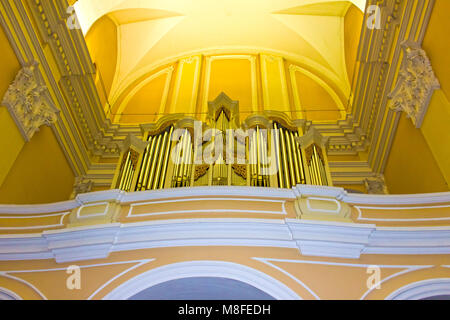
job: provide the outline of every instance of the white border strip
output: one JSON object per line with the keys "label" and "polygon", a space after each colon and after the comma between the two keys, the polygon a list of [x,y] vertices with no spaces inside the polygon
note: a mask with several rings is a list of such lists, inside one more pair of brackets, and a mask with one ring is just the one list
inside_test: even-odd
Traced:
{"label": "white border strip", "polygon": [[[101,202],[97,203],[93,203],[84,205],[79,207],[77,211],[76,215],[78,219],[88,219],[94,217],[106,216],[107,213],[110,207],[110,203],[108,202]],[[84,215],[80,215],[81,210],[85,209],[84,208],[100,206],[102,205],[106,205],[104,212],[95,214]]]}
{"label": "white border strip", "polygon": [[67,215],[71,213],[70,212],[67,212],[63,213],[53,214],[38,216],[40,215],[32,216],[18,216],[4,217],[0,217],[0,219],[17,219],[38,218],[43,218],[61,215],[60,222],[59,224],[49,225],[40,226],[20,227],[0,227],[0,230],[30,230],[45,229],[49,229],[59,227],[63,227],[64,225],[64,220]]}
{"label": "white border strip", "polygon": [[450,220],[450,213],[449,217],[437,218],[411,218],[413,219],[405,218],[401,219],[401,218],[396,219],[390,218],[363,218],[361,209],[377,210],[382,211],[383,209],[388,210],[403,210],[414,209],[418,210],[422,209],[445,208],[450,208],[450,205],[444,205],[442,206],[418,207],[371,207],[355,206],[358,213],[357,221],[367,221],[400,222],[415,222],[438,221],[446,221]]}
{"label": "white border strip", "polygon": [[[363,268],[367,268],[373,265],[365,264],[361,264],[341,263],[322,261],[295,260],[283,259],[260,258],[252,258],[254,259],[276,268],[284,273],[289,276],[297,282],[301,284],[312,294],[316,296],[312,290],[311,290],[298,279],[286,271],[275,266],[268,261],[278,262],[282,262],[304,264],[326,265],[333,266],[358,267]],[[382,268],[408,269],[394,274],[387,277],[383,279],[380,283],[381,284],[395,277],[411,272],[419,270],[426,269],[434,267],[434,265],[376,265]],[[367,290],[361,297],[360,300],[364,300],[374,289],[374,288]],[[317,296],[318,300],[320,298]]]}

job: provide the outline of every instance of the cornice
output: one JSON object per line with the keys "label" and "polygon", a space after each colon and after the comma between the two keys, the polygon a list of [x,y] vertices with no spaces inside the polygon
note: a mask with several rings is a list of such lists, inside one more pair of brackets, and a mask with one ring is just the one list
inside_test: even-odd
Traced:
{"label": "cornice", "polygon": [[381,228],[370,225],[347,223],[331,223],[286,219],[281,221],[254,219],[194,219],[190,220],[173,220],[135,223],[131,224],[109,224],[50,231],[25,237],[18,235],[0,236],[0,261],[55,259],[57,263],[62,263],[106,258],[113,252],[155,248],[180,247],[202,247],[226,246],[288,248],[297,249],[304,256],[332,257],[347,259],[357,259],[366,254],[393,254],[397,255],[422,254],[450,254],[450,228]]}
{"label": "cornice", "polygon": [[[95,224],[98,214],[92,214],[93,220],[84,224],[73,224],[58,230],[48,230],[40,233],[0,235],[0,261],[42,259],[56,259],[57,263],[106,258],[113,252],[151,248],[206,246],[210,247],[219,246],[264,247],[297,249],[304,256],[335,257],[349,259],[358,259],[365,254],[450,254],[450,226],[433,227],[411,226],[385,227],[366,223],[372,219],[349,219],[350,205],[359,210],[373,206],[380,210],[407,209],[447,207],[450,202],[450,192],[446,193],[401,196],[352,194],[341,188],[300,185],[290,189],[253,188],[249,187],[208,187],[186,188],[127,193],[119,190],[111,190],[77,195],[74,200],[45,205],[17,206],[10,205],[0,206],[0,212],[11,217],[25,217],[31,214],[47,214],[57,212],[72,212],[71,219],[89,219],[79,216],[81,208],[100,206],[103,215],[114,214],[116,218],[99,220],[103,222]],[[247,218],[198,218],[150,220],[137,222],[127,222],[117,217],[121,205],[126,206],[175,201],[188,198],[192,199],[222,197],[237,197],[244,202],[246,199],[281,202],[284,212],[287,202],[294,202],[297,219],[280,212],[276,218],[269,219]],[[336,211],[329,206],[319,207],[322,202],[336,203]],[[325,213],[329,219],[323,219]]]}

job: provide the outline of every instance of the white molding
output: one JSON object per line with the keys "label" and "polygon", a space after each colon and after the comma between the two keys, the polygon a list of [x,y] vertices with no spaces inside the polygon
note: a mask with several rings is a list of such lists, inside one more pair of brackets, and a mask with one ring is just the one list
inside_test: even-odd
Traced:
{"label": "white molding", "polygon": [[[384,210],[410,210],[427,209],[446,208],[450,208],[450,205],[444,205],[440,206],[421,206],[399,207],[381,207],[359,206],[354,206],[358,213],[357,221],[374,221],[374,222],[378,221],[387,222],[416,222],[439,221],[446,221],[450,220],[450,216],[448,217],[432,218],[413,218],[412,213],[410,218],[364,218],[361,209],[369,209],[381,211]],[[380,214],[380,212],[377,213]]]}
{"label": "white molding", "polygon": [[316,222],[301,220],[285,219],[293,237],[297,244],[301,253],[306,256],[340,257],[342,258],[359,259],[364,249],[369,243],[369,238],[376,228],[374,225],[367,225],[346,223]]}
{"label": "white molding", "polygon": [[[140,217],[153,216],[173,214],[192,213],[249,213],[264,214],[283,215],[287,215],[285,208],[285,200],[252,199],[238,198],[190,198],[188,199],[177,199],[157,201],[150,202],[136,203],[131,204],[128,212],[127,217]],[[134,208],[136,207],[152,205],[165,203],[188,202],[192,202],[195,201],[234,201],[247,202],[245,201],[254,202],[262,202],[281,203],[281,211],[274,211],[234,209],[210,209],[190,210],[168,211],[138,214],[132,214]]]}
{"label": "white molding", "polygon": [[22,300],[24,299],[17,294],[10,290],[3,287],[0,287],[0,301],[5,300]]}
{"label": "white molding", "polygon": [[295,277],[288,272],[282,268],[281,268],[270,262],[268,261],[275,261],[274,259],[260,258],[253,257],[252,259],[263,263],[273,268],[286,275],[292,279],[303,287],[313,296],[318,300],[321,300],[319,296],[310,288],[303,282],[299,279]]}
{"label": "white molding", "polygon": [[269,242],[273,240],[288,241],[292,240],[290,236],[288,228],[284,223],[276,222],[275,223],[270,220],[261,220],[246,219],[242,222],[241,219],[214,219],[194,219],[192,220],[184,220],[156,221],[144,224],[140,223],[136,223],[132,226],[122,225],[117,235],[117,239],[115,245],[138,242],[149,241],[180,240],[192,240],[204,245],[214,239],[220,239],[240,240],[241,246],[245,246],[247,241],[252,240],[265,240]]}
{"label": "white molding", "polygon": [[378,227],[371,237],[368,245],[364,250],[364,254],[450,254],[450,227],[444,227],[412,228],[384,228]]}
{"label": "white molding", "polygon": [[300,300],[301,298],[291,289],[281,282],[256,269],[251,268],[247,266],[229,262],[217,261],[191,261],[187,262],[176,263],[156,268],[143,273],[124,283],[114,289],[103,298],[106,300],[126,300],[146,289],[165,282],[178,279],[197,277],[217,277],[231,279],[245,283],[258,289],[279,300]]}
{"label": "white molding", "polygon": [[231,219],[188,219],[140,222],[125,224],[109,224],[49,231],[42,234],[24,235],[0,235],[0,261],[15,260],[54,259],[58,262],[77,261],[108,257],[111,252],[155,248],[208,246],[296,248],[305,256],[315,256],[357,259],[363,254],[418,254],[422,255],[437,254],[450,254],[450,227],[408,228],[382,228],[371,225],[338,222],[285,219],[248,219],[235,218]]}
{"label": "white molding", "polygon": [[450,192],[424,194],[406,195],[381,195],[349,194],[342,188],[321,186],[303,185],[299,185],[290,189],[226,186],[179,188],[128,193],[118,190],[111,190],[88,193],[79,195],[73,200],[51,204],[33,205],[0,205],[0,214],[19,215],[53,213],[72,210],[86,204],[96,202],[109,202],[124,203],[159,200],[178,198],[204,197],[213,196],[222,197],[225,195],[231,197],[253,197],[269,199],[295,199],[301,196],[334,198],[345,203],[358,206],[385,205],[408,205],[412,206],[417,205],[423,207],[427,205],[446,203],[450,203]]}
{"label": "white molding", "polygon": [[407,285],[395,291],[385,298],[387,300],[418,300],[435,296],[444,295],[450,295],[450,278],[437,278],[435,279],[431,279],[420,281],[413,283]]}
{"label": "white molding", "polygon": [[132,193],[125,193],[121,200],[122,203],[164,199],[190,197],[221,196],[225,195],[231,197],[235,196],[248,197],[256,197],[270,199],[278,198],[287,199],[295,199],[295,197],[291,190],[287,189],[266,188],[246,187],[241,187],[235,186],[231,187],[225,186],[211,186],[207,187],[198,187],[178,188],[161,190],[147,191]]}
{"label": "white molding", "polygon": [[[181,246],[227,246],[297,248],[305,255],[318,256],[329,256],[345,258],[359,258],[361,254],[450,254],[450,227],[439,227],[417,228],[408,227],[390,228],[377,227],[373,224],[347,223],[285,219],[280,210],[278,219],[202,219],[166,220],[119,224],[120,223],[63,229],[23,235],[0,235],[0,260],[56,259],[57,262],[84,260],[107,257],[111,252],[138,249]],[[351,195],[341,188],[305,186],[297,186],[290,190],[282,189],[243,187],[199,187],[128,193],[117,190],[112,190],[78,195],[75,200],[48,205],[22,206],[0,206],[0,213],[8,214],[13,218],[25,219],[31,214],[41,217],[70,208],[75,209],[81,206],[90,206],[111,203],[139,206],[135,202],[157,203],[161,202],[192,201],[200,199],[210,199],[278,202],[282,203],[302,197],[308,197],[366,205],[383,205],[390,204],[411,205],[411,207],[398,207],[406,209],[441,207],[442,203],[450,202],[450,193],[408,196]],[[55,213],[56,216],[68,213]],[[426,220],[435,221],[431,218]]]}
{"label": "white molding", "polygon": [[[112,278],[107,281],[102,285],[95,291],[91,295],[88,299],[90,299],[103,289],[105,287],[112,282],[128,272],[145,264],[153,261],[156,259],[144,259],[140,260],[134,260],[114,262],[86,265],[78,266],[82,269],[105,266],[116,265],[121,265],[133,263],[137,264],[118,274]],[[62,271],[66,271],[68,268],[48,268],[46,269],[38,269],[16,270],[12,270],[0,271],[0,275],[20,282],[24,284],[33,290],[38,294],[45,300],[48,300],[46,296],[38,289],[30,283],[20,278],[13,276],[12,274],[30,273],[49,272]],[[1,292],[3,288],[0,287],[0,301],[1,299]]]}
{"label": "white molding", "polygon": [[420,205],[440,203],[446,203],[450,202],[450,192],[443,192],[441,193],[420,194],[406,195],[378,195],[356,194],[345,194],[341,200],[347,203],[357,205],[359,204],[364,205]]}
{"label": "white molding", "polygon": [[340,201],[347,193],[343,188],[332,187],[326,186],[304,185],[298,185],[293,187],[293,191],[296,197],[309,196],[335,198]]}
{"label": "white molding", "polygon": [[[92,300],[96,295],[108,285],[119,278],[124,275],[130,271],[140,267],[146,264],[155,260],[156,259],[149,259],[145,260],[141,260],[140,263],[137,264],[129,268],[118,274],[106,282],[95,291],[88,297],[88,300]],[[137,262],[135,261],[127,261],[127,263],[133,262]]]}
{"label": "white molding", "polygon": [[11,275],[6,272],[2,272],[4,271],[0,272],[0,276],[2,276],[19,282],[25,285],[30,288],[38,294],[42,299],[47,300],[48,300],[46,296],[37,288],[31,283],[22,279]]}
{"label": "white molding", "polygon": [[[98,203],[93,203],[84,205],[79,207],[76,214],[77,219],[88,219],[94,217],[101,217],[106,216],[110,207],[110,203],[108,202],[100,202]],[[105,205],[105,208],[103,212],[92,214],[84,215],[80,214],[83,209],[90,207],[103,206],[101,205]]]}
{"label": "white molding", "polygon": [[[309,211],[313,212],[328,213],[337,214],[341,211],[342,207],[340,202],[335,199],[324,198],[314,197],[308,197],[306,201],[307,207]],[[311,205],[310,200],[322,201],[327,202],[331,202],[337,205],[335,210],[318,209],[314,209]]]}
{"label": "white molding", "polygon": [[0,230],[29,230],[48,229],[60,227],[64,227],[64,220],[66,216],[70,214],[70,212],[62,212],[64,213],[47,214],[41,215],[19,216],[0,216],[0,219],[24,219],[43,218],[56,216],[60,216],[59,223],[59,224],[45,225],[27,226],[29,227],[24,226],[12,227],[0,227]]}
{"label": "white molding", "polygon": [[[303,286],[317,299],[321,299],[315,293],[298,279],[283,269],[278,267],[269,261],[276,262],[294,263],[301,264],[324,265],[331,266],[340,266],[351,267],[368,268],[372,266],[368,264],[349,263],[345,263],[325,261],[296,260],[285,259],[263,258],[253,258],[253,259],[264,263],[282,272]],[[380,281],[380,285],[381,284],[395,277],[418,270],[426,269],[434,267],[433,265],[379,265],[380,268],[397,269],[405,269],[389,276]],[[374,289],[374,288],[368,290],[361,296],[360,300],[364,300]]]}
{"label": "white molding", "polygon": [[120,224],[111,224],[107,225],[84,228],[77,228],[54,231],[47,231],[43,233],[43,237],[47,240],[49,250],[51,250],[55,258],[56,262],[60,263],[85,260],[99,259],[108,257],[111,251],[117,233],[120,227]]}

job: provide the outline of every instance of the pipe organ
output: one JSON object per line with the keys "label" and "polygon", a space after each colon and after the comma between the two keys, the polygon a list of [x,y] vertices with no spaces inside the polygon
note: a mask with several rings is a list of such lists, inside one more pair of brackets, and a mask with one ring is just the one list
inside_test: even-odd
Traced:
{"label": "pipe organ", "polygon": [[121,162],[119,174],[115,188],[127,191],[130,191],[132,186],[134,176],[137,170],[137,165],[139,156],[138,152],[130,148],[122,155],[122,160]]}
{"label": "pipe organ", "polygon": [[296,140],[299,136],[298,131],[294,132],[284,128],[276,122],[274,124],[274,133],[276,140],[275,146],[277,150],[278,172],[278,186],[281,188],[290,188],[299,184],[306,184],[306,181],[304,167],[304,160],[302,155],[302,151]]}
{"label": "pipe organ", "polygon": [[157,125],[150,126],[148,130],[143,129],[144,139],[130,138],[123,149],[121,161],[114,180],[113,187],[126,191],[140,191],[183,187],[232,185],[241,186],[288,188],[301,184],[327,186],[331,185],[331,181],[324,144],[316,132],[303,135],[303,128],[287,122],[291,121],[281,114],[278,120],[274,114],[250,116],[244,123],[239,123],[237,107],[229,108],[225,105],[213,106],[207,122],[196,123],[194,119],[180,115],[175,120],[173,116]]}
{"label": "pipe organ", "polygon": [[311,184],[323,186],[328,186],[328,182],[325,163],[323,153],[321,148],[315,144],[313,144],[306,149],[306,156],[308,169],[311,181]]}
{"label": "pipe organ", "polygon": [[148,144],[143,154],[141,166],[135,191],[139,191],[159,189],[163,189],[165,186],[165,182],[170,153],[171,152],[172,142],[173,126],[169,126],[164,132],[153,136],[149,134],[147,138]]}
{"label": "pipe organ", "polygon": [[192,167],[193,165],[192,161],[193,155],[193,144],[191,139],[191,135],[188,129],[183,129],[180,139],[177,145],[174,150],[175,160],[173,166],[173,171],[171,187],[173,188],[182,187],[186,187],[190,186],[191,182]]}

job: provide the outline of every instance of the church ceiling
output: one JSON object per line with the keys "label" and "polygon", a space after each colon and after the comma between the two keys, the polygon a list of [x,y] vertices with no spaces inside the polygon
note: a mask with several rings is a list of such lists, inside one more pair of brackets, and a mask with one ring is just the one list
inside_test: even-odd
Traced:
{"label": "church ceiling", "polygon": [[365,0],[342,1],[338,0],[229,0],[225,1],[213,0],[197,0],[193,1],[177,0],[149,0],[145,1],[133,0],[77,0],[75,7],[83,32],[87,37],[106,16],[115,25],[116,31],[107,33],[99,39],[99,46],[114,42],[117,51],[110,54],[112,62],[105,74],[111,74],[109,89],[109,102],[114,103],[127,86],[144,74],[180,57],[201,53],[267,52],[276,54],[294,61],[303,61],[327,70],[335,79],[342,92],[350,93],[350,77],[346,63],[344,18],[349,8],[352,4],[364,11]]}

